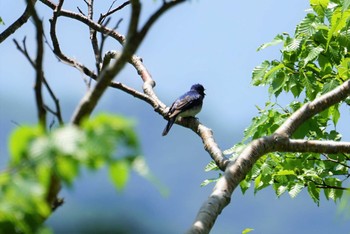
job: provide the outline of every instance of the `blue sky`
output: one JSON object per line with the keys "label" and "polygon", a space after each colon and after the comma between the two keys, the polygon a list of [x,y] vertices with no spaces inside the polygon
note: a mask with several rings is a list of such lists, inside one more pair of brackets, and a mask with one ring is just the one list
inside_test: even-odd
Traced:
{"label": "blue sky", "polygon": [[[169,105],[194,83],[203,83],[207,94],[202,112],[198,116],[201,122],[213,129],[216,138],[222,150],[228,148],[240,140],[252,117],[257,114],[256,105],[263,106],[268,99],[266,88],[250,86],[252,69],[266,59],[280,59],[279,46],[256,52],[258,46],[273,39],[276,34],[286,32],[293,34],[296,25],[306,15],[305,9],[309,8],[307,0],[281,1],[276,0],[258,1],[215,1],[197,0],[180,5],[167,13],[155,24],[138,51],[157,84],[155,90],[162,101]],[[103,111],[122,114],[136,119],[145,157],[153,172],[170,191],[169,196],[163,198],[154,187],[137,175],[132,175],[130,182],[123,193],[117,193],[112,186],[105,171],[98,173],[83,173],[72,189],[64,189],[62,193],[67,203],[57,210],[48,223],[58,234],[74,230],[75,222],[80,222],[87,226],[94,221],[95,226],[104,226],[102,221],[96,221],[96,217],[103,217],[107,222],[122,226],[127,223],[148,233],[181,233],[189,227],[199,207],[210,193],[212,184],[204,188],[198,187],[202,181],[216,175],[204,172],[203,168],[210,160],[198,137],[190,131],[175,125],[167,137],[162,137],[161,133],[166,123],[151,107],[141,101],[112,89],[104,95],[95,113]],[[252,190],[242,197],[240,190],[235,191],[231,203],[218,218],[212,233],[239,233],[246,227],[254,228],[256,233],[344,233],[350,229],[349,221],[342,216],[334,203],[322,199],[320,207],[316,206],[305,192],[293,199],[286,195],[278,199],[270,188],[254,196]],[[12,37],[0,45],[0,123],[1,127],[0,140],[1,169],[5,163],[7,134],[15,127],[12,121],[22,124],[36,122],[33,89],[34,72],[26,60],[15,48],[12,38],[21,41],[26,34],[28,46],[34,54],[34,42],[33,25],[29,22]],[[75,106],[86,91],[81,73],[57,61],[47,47],[45,58],[45,74],[60,100],[65,120],[69,121]],[[58,24],[62,48],[66,53],[92,67],[93,56],[88,37],[88,29],[66,19],[61,19]],[[24,1],[12,1],[0,0],[1,15],[7,26],[24,10]],[[141,90],[142,83],[134,70],[127,66],[117,79]],[[144,6],[142,16],[145,20],[160,1],[142,1]],[[38,3],[38,8],[47,28],[50,15],[45,7]],[[84,9],[83,1],[69,1],[64,7],[75,11],[77,5]],[[109,41],[106,49],[118,49],[117,42]],[[96,9],[96,13],[109,8],[107,4]],[[125,29],[128,20],[124,20],[119,30]],[[116,23],[120,16],[115,15],[112,20]],[[344,131],[348,131],[348,126],[344,124]],[[0,26],[1,32],[5,26]]]}

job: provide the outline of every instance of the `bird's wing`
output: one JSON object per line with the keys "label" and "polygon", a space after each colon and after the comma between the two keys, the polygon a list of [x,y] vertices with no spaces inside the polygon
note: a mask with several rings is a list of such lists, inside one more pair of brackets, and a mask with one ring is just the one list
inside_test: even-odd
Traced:
{"label": "bird's wing", "polygon": [[169,116],[170,118],[174,117],[180,113],[190,108],[200,99],[200,95],[196,92],[188,91],[190,92],[188,92],[177,99],[172,105],[169,111]]}

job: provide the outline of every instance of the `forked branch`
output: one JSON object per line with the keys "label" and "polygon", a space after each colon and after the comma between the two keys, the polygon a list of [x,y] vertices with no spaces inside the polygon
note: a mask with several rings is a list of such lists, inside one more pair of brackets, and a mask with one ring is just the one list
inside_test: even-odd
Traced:
{"label": "forked branch", "polygon": [[349,96],[350,92],[350,81],[348,80],[338,87],[331,91],[317,98],[313,101],[304,105],[287,119],[273,135],[254,140],[247,146],[239,156],[236,161],[230,161],[225,170],[223,175],[219,180],[215,186],[212,193],[201,207],[193,224],[187,233],[209,233],[215,222],[218,216],[229,203],[234,190],[250,171],[257,160],[262,156],[269,152],[304,152],[327,153],[350,153],[350,142],[320,141],[294,140],[289,138],[302,123],[319,113],[335,104],[340,102]]}

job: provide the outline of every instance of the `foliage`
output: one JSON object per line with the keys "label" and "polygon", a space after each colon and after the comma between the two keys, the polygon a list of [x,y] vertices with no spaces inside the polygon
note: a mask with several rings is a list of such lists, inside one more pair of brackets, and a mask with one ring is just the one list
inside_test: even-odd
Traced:
{"label": "foliage", "polygon": [[[47,202],[49,189],[52,177],[56,177],[66,186],[71,186],[84,167],[93,170],[101,169],[104,165],[108,168],[111,180],[118,191],[124,188],[128,180],[130,169],[136,170],[147,177],[147,168],[140,154],[140,146],[134,128],[134,123],[124,117],[101,114],[94,118],[84,121],[81,128],[71,125],[60,127],[47,133],[41,128],[37,126],[20,126],[10,136],[9,147],[11,158],[8,169],[0,174],[0,191],[2,199],[0,201],[0,222],[1,230],[5,233],[32,233],[49,232],[49,230],[42,227],[42,222],[50,215],[51,210]],[[140,161],[144,163],[141,167]]]}
{"label": "foliage", "polygon": [[[282,43],[281,60],[264,61],[258,66],[254,68],[252,75],[252,84],[256,86],[267,86],[271,98],[277,99],[283,93],[294,99],[285,107],[281,107],[277,102],[268,101],[264,108],[258,108],[260,114],[253,118],[251,124],[245,131],[243,140],[228,151],[233,157],[237,156],[237,148],[246,145],[248,141],[272,134],[289,116],[304,104],[333,89],[349,78],[350,59],[349,55],[350,47],[350,32],[349,28],[350,20],[350,1],[310,0],[312,9],[297,26],[293,37],[285,33],[277,35],[273,40],[260,46],[258,50]],[[254,180],[254,193],[271,185],[278,197],[287,192],[294,199],[305,187],[313,201],[318,205],[320,200],[320,194],[322,190],[327,200],[331,199],[335,201],[341,198],[344,190],[342,186],[345,179],[350,176],[348,163],[350,156],[345,154],[330,155],[310,153],[299,153],[278,152],[265,155],[254,165],[251,171],[240,184],[243,194],[251,185],[251,180]],[[330,140],[337,141],[341,140],[341,136],[335,129],[341,114],[339,110],[342,102],[310,119],[299,127],[292,137],[297,139]]]}

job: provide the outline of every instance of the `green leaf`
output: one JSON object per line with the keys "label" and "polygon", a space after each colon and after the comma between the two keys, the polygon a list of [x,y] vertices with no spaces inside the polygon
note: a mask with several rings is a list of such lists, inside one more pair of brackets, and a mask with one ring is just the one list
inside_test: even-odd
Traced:
{"label": "green leaf", "polygon": [[264,78],[265,74],[269,68],[270,66],[270,62],[266,60],[261,64],[262,65],[257,66],[253,69],[252,78],[252,84],[256,86],[263,84],[264,84]]}
{"label": "green leaf", "polygon": [[267,71],[264,77],[265,82],[267,80],[271,80],[273,81],[276,76],[277,72],[283,68],[284,66],[284,64],[283,63],[279,63],[277,66],[273,66],[268,72]]}
{"label": "green leaf", "polygon": [[299,34],[301,36],[309,36],[313,35],[316,31],[317,19],[315,15],[310,13],[301,21],[301,23],[297,26],[296,31],[296,33],[295,33],[298,38]]}
{"label": "green leaf", "polygon": [[341,197],[343,193],[344,192],[340,189],[335,189],[342,186],[342,182],[337,178],[325,178],[325,184],[326,184],[331,187],[335,187],[334,188],[330,188],[324,189],[325,198],[326,196],[327,200],[330,199],[331,199],[335,201],[340,200]]}
{"label": "green leaf", "polygon": [[79,166],[78,162],[71,157],[67,156],[60,156],[62,157],[57,157],[55,166],[57,171],[57,173],[62,180],[68,185],[71,186],[76,178],[79,172]]}
{"label": "green leaf", "polygon": [[337,67],[338,71],[338,73],[339,77],[343,79],[344,80],[348,80],[350,77],[350,58],[343,58],[340,65]]}
{"label": "green leaf", "polygon": [[276,45],[284,41],[283,35],[280,35],[280,34],[276,36],[271,42],[265,43],[258,47],[257,51],[263,50],[264,49],[268,47]]}
{"label": "green leaf", "polygon": [[292,52],[298,50],[300,47],[300,45],[302,41],[302,37],[299,37],[295,38],[288,38],[286,41],[286,43],[282,51],[288,52]]}
{"label": "green leaf", "polygon": [[128,180],[129,176],[129,164],[124,160],[119,160],[114,162],[109,165],[109,174],[112,181],[118,191],[122,190],[125,186]]}
{"label": "green leaf", "polygon": [[327,9],[327,8],[329,1],[330,0],[310,0],[310,4],[315,12],[320,16],[323,17],[326,9]]}
{"label": "green leaf", "polygon": [[329,92],[340,85],[338,80],[334,79],[333,79],[328,82],[324,84],[323,89],[321,93],[321,94],[325,94],[325,93]]}
{"label": "green leaf", "polygon": [[324,51],[324,50],[321,46],[317,46],[319,47],[312,48],[310,52],[309,52],[307,56],[304,60],[304,66],[302,67],[305,67],[308,63],[316,58],[320,53]]}
{"label": "green leaf", "polygon": [[255,178],[254,183],[254,193],[255,193],[261,189],[264,184],[262,180],[262,174],[260,174]]}
{"label": "green leaf", "polygon": [[350,0],[344,0],[343,3],[342,10],[343,12],[349,9],[350,1]]}
{"label": "green leaf", "polygon": [[281,185],[280,187],[279,185],[276,191],[277,196],[279,197],[284,193],[287,191],[288,187],[284,185]]}
{"label": "green leaf", "polygon": [[205,170],[206,172],[215,170],[219,170],[219,169],[215,163],[216,162],[212,161],[210,162],[205,166]]}
{"label": "green leaf", "polygon": [[247,228],[243,230],[242,233],[242,234],[246,234],[255,230],[251,228]]}
{"label": "green leaf", "polygon": [[203,187],[211,183],[216,182],[220,179],[221,175],[220,174],[218,178],[213,178],[204,180],[200,185],[202,187]]}
{"label": "green leaf", "polygon": [[326,47],[327,49],[333,36],[337,36],[340,32],[346,25],[346,23],[350,15],[350,11],[348,10],[343,11],[342,9],[338,8],[333,12],[331,20],[331,27],[329,31],[328,30],[327,43]]}
{"label": "green leaf", "polygon": [[302,190],[304,187],[304,185],[299,183],[294,184],[291,188],[290,188],[288,192],[291,198],[295,198]]}
{"label": "green leaf", "polygon": [[292,175],[296,175],[294,171],[295,170],[283,170],[279,171],[273,175],[279,176]]}
{"label": "green leaf", "polygon": [[339,105],[334,105],[330,107],[329,110],[331,114],[332,118],[332,119],[334,126],[336,126],[340,117]]}
{"label": "green leaf", "polygon": [[53,145],[59,154],[64,155],[72,156],[77,158],[81,157],[81,149],[86,142],[86,138],[84,132],[82,131],[77,127],[73,125],[69,125],[62,128],[57,129],[53,132],[51,136],[52,142]]}
{"label": "green leaf", "polygon": [[250,188],[251,184],[250,180],[249,182],[245,180],[242,180],[240,183],[240,187],[243,195],[249,188]]}
{"label": "green leaf", "polygon": [[22,126],[20,127],[15,129],[12,133],[10,137],[9,144],[9,149],[11,157],[11,163],[12,165],[16,165],[21,162],[21,161],[24,157],[28,157],[28,153],[29,145],[32,141],[38,137],[43,135],[45,133],[44,132],[41,127],[34,126],[36,127]]}
{"label": "green leaf", "polygon": [[320,189],[316,187],[314,183],[312,182],[308,182],[308,192],[313,201],[318,205],[319,205],[320,197],[319,198],[320,194]]}
{"label": "green leaf", "polygon": [[275,95],[277,97],[280,93],[285,84],[288,80],[289,79],[284,72],[278,72],[275,78],[273,79],[271,87],[272,87],[272,89],[270,93]]}

